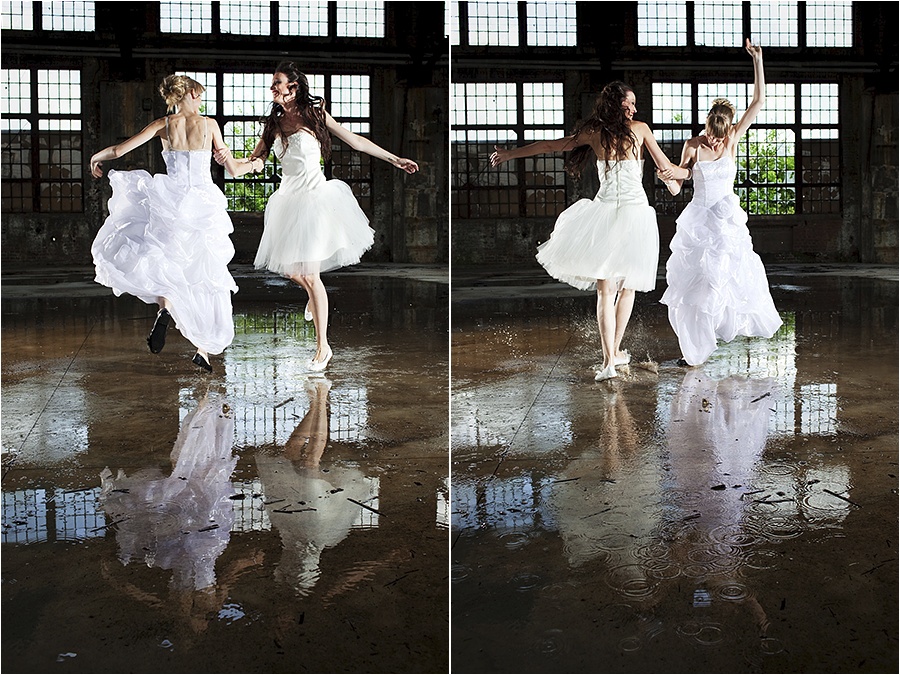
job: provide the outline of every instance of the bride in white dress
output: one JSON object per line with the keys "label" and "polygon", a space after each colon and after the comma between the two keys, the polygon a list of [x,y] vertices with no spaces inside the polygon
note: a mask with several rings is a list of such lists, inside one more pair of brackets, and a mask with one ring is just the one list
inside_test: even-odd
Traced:
{"label": "bride in white dress", "polygon": [[[685,365],[695,366],[704,363],[717,347],[717,338],[727,342],[739,335],[771,338],[782,323],[772,300],[763,264],[753,248],[747,225],[747,215],[741,208],[733,187],[736,173],[735,155],[740,138],[744,135],[763,106],[765,95],[762,50],[747,39],[745,47],[754,60],[754,92],[750,105],[737,124],[733,124],[734,106],[725,99],[715,99],[708,115],[704,133],[687,141],[683,149],[681,165],[691,171],[694,183],[693,198],[676,221],[677,229],[670,245],[671,255],[667,263],[667,288],[660,301],[668,306],[669,320],[677,336]],[[682,183],[672,171],[660,171],[659,175],[673,194],[677,194]]]}
{"label": "bride in white dress", "polygon": [[601,186],[593,200],[581,199],[560,214],[549,239],[538,247],[537,260],[553,277],[582,290],[597,289],[597,315],[603,358],[602,368],[594,374],[597,381],[618,377],[614,367],[630,363],[630,355],[620,347],[633,308],[635,291],[649,292],[655,288],[659,255],[659,238],[655,209],[649,205],[642,184],[644,147],[658,167],[680,177],[687,177],[689,171],[672,165],[657,144],[647,124],[634,120],[636,101],[633,89],[619,81],[608,84],[601,92],[591,116],[577,127],[572,135],[555,140],[541,141],[513,149],[496,148],[490,159],[493,167],[509,160],[551,152],[572,151],[565,167],[576,177],[591,159],[596,159]]}
{"label": "bride in white dress", "polygon": [[[328,298],[319,274],[329,270],[358,263],[363,253],[372,246],[374,233],[349,187],[340,180],[325,180],[320,160],[330,158],[332,134],[349,147],[385,161],[411,175],[419,169],[416,162],[392,154],[371,141],[344,128],[326,112],[324,99],[310,94],[307,77],[291,62],[282,62],[277,66],[270,89],[273,97],[272,110],[264,121],[263,133],[252,154],[253,161],[264,160],[273,149],[281,164],[282,178],[280,186],[269,198],[265,211],[264,230],[254,264],[257,269],[267,269],[290,279],[305,289],[309,296],[305,317],[314,321],[317,346],[316,353],[307,366],[310,371],[323,371],[334,354],[327,340]],[[228,151],[223,151],[215,156],[221,164]]]}
{"label": "bride in white dress", "polygon": [[[103,174],[102,163],[125,155],[156,137],[161,138],[167,173],[151,176],[146,170],[108,171],[113,194],[109,202],[109,215],[91,246],[97,282],[112,288],[116,296],[126,292],[160,308],[147,340],[151,352],[160,353],[165,343],[166,329],[173,318],[179,331],[198,349],[191,361],[204,370],[212,371],[209,354],[220,354],[235,338],[230,294],[238,290],[227,266],[235,251],[229,236],[234,229],[226,209],[226,197],[210,178],[211,147],[225,147],[217,121],[199,115],[204,87],[190,77],[170,74],[158,88],[170,111],[178,111],[154,121],[133,137],[95,153],[90,160],[91,174],[99,179]],[[229,160],[229,171],[236,175],[252,169],[252,162]]]}

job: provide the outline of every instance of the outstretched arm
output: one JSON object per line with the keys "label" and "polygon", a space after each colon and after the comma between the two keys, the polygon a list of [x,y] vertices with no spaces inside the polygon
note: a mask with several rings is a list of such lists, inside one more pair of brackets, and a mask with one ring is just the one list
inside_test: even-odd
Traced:
{"label": "outstretched arm", "polygon": [[213,152],[216,162],[223,166],[232,177],[238,177],[253,171],[260,171],[264,168],[266,151],[261,150],[262,140],[260,140],[250,157],[239,159],[235,159],[225,143],[218,124],[213,120],[209,120],[212,124],[213,142]]}
{"label": "outstretched arm", "polygon": [[685,168],[690,172],[687,178],[675,178],[673,169],[657,170],[657,175],[664,183],[669,191],[673,196],[679,194],[683,185],[684,180],[688,179],[692,179],[692,166],[694,162],[694,151],[690,144],[690,141],[686,141],[683,147],[681,158],[680,167]]}
{"label": "outstretched arm", "polygon": [[632,122],[632,131],[642,139],[645,147],[659,170],[670,172],[672,178],[683,179],[688,178],[690,172],[687,168],[675,166],[662,151],[648,126],[642,122]]}
{"label": "outstretched arm", "polygon": [[753,59],[754,75],[754,90],[752,100],[746,111],[741,117],[739,122],[736,126],[733,137],[736,142],[748,129],[763,106],[765,99],[765,84],[762,49],[759,45],[753,45],[748,38],[744,47]]}
{"label": "outstretched arm", "polygon": [[98,178],[103,176],[102,162],[121,157],[144,144],[153,138],[160,135],[165,127],[165,118],[160,118],[147,125],[142,131],[121,143],[106,148],[94,154],[90,160],[91,175]]}
{"label": "outstretched arm", "polygon": [[350,131],[335,121],[331,115],[326,112],[326,127],[332,134],[352,148],[387,162],[409,174],[415,173],[419,168],[415,161],[397,156],[387,151],[368,139]]}
{"label": "outstretched arm", "polygon": [[494,146],[494,151],[490,157],[491,165],[495,167],[506,161],[542,154],[571,150],[584,143],[578,143],[575,135],[559,138],[560,139],[538,141],[530,144],[509,149]]}

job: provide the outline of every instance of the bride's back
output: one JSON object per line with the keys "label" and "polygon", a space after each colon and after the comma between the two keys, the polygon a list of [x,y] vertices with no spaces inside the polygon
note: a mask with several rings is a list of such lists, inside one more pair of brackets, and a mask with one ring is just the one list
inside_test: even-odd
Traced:
{"label": "bride's back", "polygon": [[201,150],[211,150],[212,137],[207,128],[208,118],[196,114],[186,115],[181,112],[167,116],[166,123],[167,139],[163,138],[163,147],[167,150],[186,150],[190,151]]}

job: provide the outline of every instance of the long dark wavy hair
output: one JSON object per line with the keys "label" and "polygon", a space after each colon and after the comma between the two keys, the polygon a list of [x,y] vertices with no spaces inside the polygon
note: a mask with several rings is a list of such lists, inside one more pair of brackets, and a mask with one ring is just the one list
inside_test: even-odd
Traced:
{"label": "long dark wavy hair", "polygon": [[[597,97],[592,113],[588,118],[579,122],[572,133],[599,134],[600,145],[606,157],[606,169],[609,170],[609,159],[624,158],[633,150],[637,142],[622,107],[622,102],[633,89],[622,81],[613,81],[606,85]],[[565,168],[568,173],[577,178],[595,157],[591,145],[582,145],[573,150],[566,161]]]}
{"label": "long dark wavy hair", "polygon": [[[312,131],[318,141],[323,158],[327,160],[331,155],[331,136],[326,126],[325,101],[322,97],[310,95],[308,79],[299,69],[294,62],[282,61],[274,71],[286,75],[290,85],[295,85],[295,98],[286,105],[294,105],[305,127]],[[272,148],[276,136],[281,138],[283,143],[287,145],[288,139],[282,123],[285,113],[283,106],[274,102],[269,112],[261,121],[264,126],[262,136],[262,140],[268,149]]]}

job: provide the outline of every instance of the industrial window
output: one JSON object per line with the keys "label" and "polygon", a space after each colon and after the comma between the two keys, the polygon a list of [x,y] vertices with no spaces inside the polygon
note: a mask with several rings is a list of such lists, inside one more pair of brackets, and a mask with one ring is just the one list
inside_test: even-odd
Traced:
{"label": "industrial window", "polygon": [[542,155],[506,163],[496,168],[490,167],[489,157],[495,145],[518,145],[538,140],[558,138],[565,135],[563,120],[563,84],[558,82],[522,83],[454,83],[452,93],[452,110],[453,216],[463,218],[481,218],[542,215],[555,216],[566,206],[566,187],[563,154]]}
{"label": "industrial window", "polygon": [[262,0],[220,0],[220,29],[223,34],[248,35],[271,35],[270,18],[270,3]]}
{"label": "industrial window", "polygon": [[743,43],[742,13],[742,5],[741,1],[713,0],[698,0],[694,2],[695,18],[695,41],[698,46],[731,47],[738,46]]}
{"label": "industrial window", "polygon": [[223,34],[266,36],[274,34],[276,28],[279,35],[311,37],[326,37],[383,38],[385,33],[385,17],[384,2],[329,2],[310,0],[277,2],[276,27],[272,25],[272,3],[261,0],[221,0],[218,4],[218,25],[214,25],[213,7],[210,2],[183,0],[160,3],[160,29],[165,33],[211,33],[217,30]]}
{"label": "industrial window", "polygon": [[[270,97],[261,98],[261,92],[267,92],[271,81],[271,74],[226,73],[222,75],[222,116],[224,140],[236,157],[249,156],[260,137],[263,128],[259,121],[270,109]],[[320,74],[307,74],[311,94],[321,96],[327,101],[330,114],[340,123],[354,133],[366,136],[371,131],[370,76],[357,74]],[[266,200],[277,187],[279,170],[277,157],[272,152],[263,172],[235,178],[226,175],[225,188],[229,210],[241,212],[263,212]],[[371,212],[372,182],[372,159],[369,155],[355,151],[333,138],[332,159],[323,165],[326,176],[340,179],[350,185],[362,208]]]}
{"label": "industrial window", "polygon": [[212,72],[179,71],[175,74],[185,75],[193,79],[204,87],[202,102],[200,109],[201,114],[208,116],[216,116],[218,111],[217,106],[218,100],[217,91],[216,74]]}
{"label": "industrial window", "polygon": [[42,26],[44,30],[65,31],[85,31],[89,32],[95,30],[95,3],[72,0],[42,2]]}
{"label": "industrial window", "polygon": [[806,5],[806,24],[807,46],[814,47],[852,47],[852,2],[848,0],[807,0]]}
{"label": "industrial window", "polygon": [[327,3],[309,0],[298,2],[279,2],[279,32],[283,35],[292,35],[312,37],[317,36],[328,36],[329,32],[328,25],[328,8]]}
{"label": "industrial window", "polygon": [[453,0],[444,4],[448,15],[447,19],[449,26],[446,32],[450,35],[450,45],[460,45],[460,17],[459,8],[460,4],[458,0]]}
{"label": "industrial window", "polygon": [[[838,86],[834,83],[769,83],[766,88],[766,104],[738,146],[737,159],[738,169],[735,187],[743,208],[751,215],[773,215],[839,213],[841,201],[839,154]],[[675,162],[679,161],[684,141],[701,130],[713,98],[727,97],[737,108],[736,122],[747,107],[752,95],[752,85],[744,83],[653,83],[653,126],[664,152]],[[655,183],[656,204],[660,213],[677,214],[692,195],[692,185],[687,181],[681,195],[673,199],[662,184]]]}
{"label": "industrial window", "polygon": [[638,2],[638,45],[643,46],[682,46],[687,44],[687,5],[683,2]]}
{"label": "industrial window", "polygon": [[160,31],[167,33],[211,34],[212,30],[212,6],[209,0],[176,0],[165,2],[160,2]]}
{"label": "industrial window", "polygon": [[[555,2],[528,2],[524,3],[483,1],[455,2],[450,3],[449,14],[451,44],[460,45],[464,35],[466,45],[479,46],[517,46],[524,42],[530,46],[575,46],[577,42],[576,3],[572,0],[562,0]],[[520,5],[525,5],[525,14],[519,14]]]}
{"label": "industrial window", "polygon": [[527,39],[528,45],[537,46],[575,46],[577,37],[576,14],[576,3],[572,0],[564,0],[555,2],[527,2],[526,7],[527,19],[526,23]]}
{"label": "industrial window", "polygon": [[384,37],[384,2],[369,2],[363,3],[343,1],[336,2],[337,10],[337,35],[344,37],[355,37],[378,38]]}
{"label": "industrial window", "polygon": [[750,37],[754,43],[766,47],[798,47],[798,5],[794,3],[761,3],[755,2],[750,4],[752,33]]}
{"label": "industrial window", "polygon": [[34,23],[33,18],[33,2],[8,1],[4,0],[0,5],[0,27],[4,30],[33,30]]}
{"label": "industrial window", "polygon": [[81,95],[80,70],[3,69],[2,74],[3,99],[2,106],[2,193],[2,208],[11,212],[81,212],[83,208],[83,159],[81,121]]}
{"label": "industrial window", "polygon": [[501,2],[473,1],[466,3],[468,14],[468,44],[475,46],[485,45],[502,46],[518,46],[519,42],[517,3]]}
{"label": "industrial window", "polygon": [[805,3],[749,2],[749,15],[743,12],[743,3],[737,1],[699,0],[692,2],[638,1],[637,11],[638,27],[638,45],[643,46],[688,46],[737,47],[743,45],[743,36],[750,36],[753,41],[765,47],[796,47],[805,45],[809,47],[852,47],[852,1],[811,0]]}

